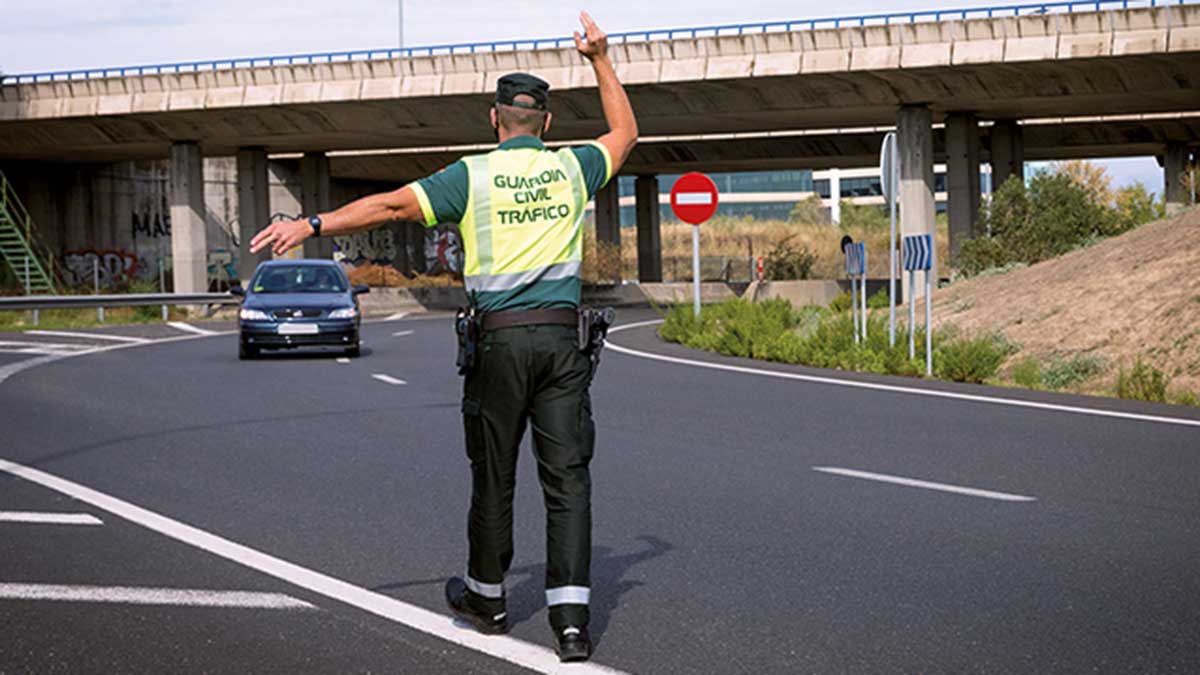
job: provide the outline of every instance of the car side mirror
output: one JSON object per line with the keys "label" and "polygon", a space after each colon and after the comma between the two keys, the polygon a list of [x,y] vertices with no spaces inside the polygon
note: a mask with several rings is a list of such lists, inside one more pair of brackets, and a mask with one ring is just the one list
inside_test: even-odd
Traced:
{"label": "car side mirror", "polygon": [[352,292],[355,295],[365,294],[370,293],[370,287],[366,285],[358,285],[353,287]]}
{"label": "car side mirror", "polygon": [[243,287],[239,286],[232,286],[228,291],[231,295],[244,297],[246,295],[246,291]]}

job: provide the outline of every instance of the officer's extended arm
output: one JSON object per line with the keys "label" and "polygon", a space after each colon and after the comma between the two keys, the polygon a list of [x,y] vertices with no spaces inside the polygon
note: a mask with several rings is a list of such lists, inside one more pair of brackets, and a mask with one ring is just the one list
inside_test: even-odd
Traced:
{"label": "officer's extended arm", "polygon": [[586,12],[582,12],[580,18],[585,30],[586,44],[578,30],[574,34],[577,50],[590,61],[595,72],[605,118],[610,131],[597,140],[608,149],[613,163],[612,171],[614,175],[623,164],[636,143],[638,135],[637,122],[625,91],[619,81],[607,51],[607,37]]}
{"label": "officer's extended arm", "polygon": [[[392,220],[413,221],[424,221],[418,199],[413,190],[407,186],[394,191],[370,195],[354,201],[330,213],[318,214],[321,219],[321,234],[329,236],[348,234],[373,228]],[[300,244],[314,233],[312,227],[306,219],[282,221],[273,224],[259,232],[251,241],[251,252],[255,253],[270,246],[276,255],[280,255]]]}

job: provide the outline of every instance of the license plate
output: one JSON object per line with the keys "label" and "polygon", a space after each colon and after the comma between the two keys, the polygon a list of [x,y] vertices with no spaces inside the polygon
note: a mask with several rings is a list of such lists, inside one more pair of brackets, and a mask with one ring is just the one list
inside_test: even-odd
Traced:
{"label": "license plate", "polygon": [[290,324],[286,323],[278,326],[278,334],[283,335],[310,335],[319,333],[319,328],[317,324],[304,323]]}

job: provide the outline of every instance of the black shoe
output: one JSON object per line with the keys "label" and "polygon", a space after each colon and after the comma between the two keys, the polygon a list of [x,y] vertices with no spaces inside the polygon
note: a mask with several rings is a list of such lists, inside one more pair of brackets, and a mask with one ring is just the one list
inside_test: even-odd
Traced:
{"label": "black shoe", "polygon": [[465,580],[460,577],[452,577],[446,582],[445,595],[447,605],[456,616],[470,623],[480,632],[486,634],[502,634],[508,631],[507,618],[503,599],[495,601],[479,597],[467,588]]}
{"label": "black shoe", "polygon": [[586,627],[566,627],[556,632],[558,654],[561,662],[577,662],[586,661],[590,658],[592,650],[592,644]]}

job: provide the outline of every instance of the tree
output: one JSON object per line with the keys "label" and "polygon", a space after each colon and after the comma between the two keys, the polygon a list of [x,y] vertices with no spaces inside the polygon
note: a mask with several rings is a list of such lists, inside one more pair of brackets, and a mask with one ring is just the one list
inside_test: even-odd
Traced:
{"label": "tree", "polygon": [[1059,162],[1054,165],[1054,173],[1068,176],[1084,189],[1094,202],[1108,206],[1113,200],[1113,194],[1111,186],[1111,180],[1103,166],[1097,165],[1085,160],[1072,160],[1064,162]]}

